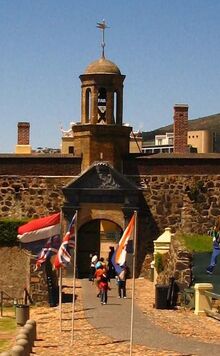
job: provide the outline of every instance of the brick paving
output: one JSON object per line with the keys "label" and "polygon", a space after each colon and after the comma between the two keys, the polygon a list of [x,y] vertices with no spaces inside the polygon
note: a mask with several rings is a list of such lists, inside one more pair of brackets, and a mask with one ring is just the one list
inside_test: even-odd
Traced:
{"label": "brick paving", "polygon": [[[60,331],[59,312],[59,308],[40,307],[32,308],[31,313],[31,317],[37,321],[38,333],[38,339],[33,350],[35,355],[41,355],[50,356],[55,355],[59,356],[68,355],[79,355],[86,356],[91,355],[121,355],[125,356],[129,355],[129,342],[125,341],[118,341],[101,333],[99,329],[94,328],[86,317],[83,307],[81,281],[77,280],[77,284],[76,292],[77,296],[76,305],[74,327],[74,341],[71,347],[71,303],[67,303],[63,304],[63,316],[62,331]],[[160,326],[172,334],[184,336],[183,343],[192,339],[210,343],[219,343],[220,337],[219,321],[203,316],[195,316],[192,311],[182,309],[173,311],[171,310],[159,310],[153,308],[154,298],[154,289],[152,283],[145,279],[136,279],[135,301],[152,322]],[[146,346],[136,345],[133,346],[133,355],[153,355],[158,356],[169,355],[171,356],[186,355],[190,354],[175,352],[171,350],[161,350],[158,343],[158,348],[150,348]],[[71,280],[67,279],[63,283],[70,286]],[[70,293],[71,289],[67,287],[65,292]],[[96,292],[95,287],[91,285],[94,290],[94,295]]]}

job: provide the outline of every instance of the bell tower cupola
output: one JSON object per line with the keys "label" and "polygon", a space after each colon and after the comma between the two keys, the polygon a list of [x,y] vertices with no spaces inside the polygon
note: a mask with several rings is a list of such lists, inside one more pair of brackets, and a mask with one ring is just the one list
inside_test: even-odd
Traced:
{"label": "bell tower cupola", "polygon": [[83,75],[80,76],[82,84],[82,97],[81,120],[82,124],[90,123],[91,124],[99,124],[122,125],[123,94],[123,82],[126,76],[121,74],[120,70],[116,64],[105,58],[105,29],[108,28],[104,20],[100,23],[97,23],[97,27],[102,31],[102,39],[101,46],[102,50],[100,59],[93,62],[88,65]]}
{"label": "bell tower cupola", "polygon": [[82,101],[81,106],[81,124],[97,124],[118,125],[122,125],[123,105],[123,83],[126,75],[122,75],[117,65],[103,57],[100,58],[100,59],[89,64],[84,74],[79,77],[82,83],[81,90],[81,95]]}
{"label": "bell tower cupola", "polygon": [[81,85],[81,123],[73,126],[75,153],[83,155],[83,168],[86,168],[96,161],[102,160],[107,161],[118,169],[121,165],[122,156],[129,152],[129,140],[131,128],[123,125],[123,84],[125,77],[121,72],[117,65],[105,57],[105,41],[104,36],[107,26],[104,20],[96,26],[102,31],[101,54],[101,58],[89,64],[82,75],[80,75]]}

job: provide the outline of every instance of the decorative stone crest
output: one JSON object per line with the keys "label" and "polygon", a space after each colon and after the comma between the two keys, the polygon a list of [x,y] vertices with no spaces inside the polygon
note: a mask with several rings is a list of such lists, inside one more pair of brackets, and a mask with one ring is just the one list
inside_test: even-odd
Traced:
{"label": "decorative stone crest", "polygon": [[117,183],[116,182],[108,165],[106,164],[98,164],[100,165],[96,165],[96,173],[97,171],[98,178],[100,181],[100,188],[109,189],[116,189],[120,188],[120,185]]}

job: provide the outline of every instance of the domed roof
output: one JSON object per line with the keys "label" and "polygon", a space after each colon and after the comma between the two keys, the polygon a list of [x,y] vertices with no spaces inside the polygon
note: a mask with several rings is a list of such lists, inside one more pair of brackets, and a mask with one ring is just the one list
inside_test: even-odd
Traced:
{"label": "domed roof", "polygon": [[88,65],[84,73],[85,74],[121,74],[120,70],[116,64],[115,64],[111,61],[104,58],[100,58],[100,59],[93,62]]}

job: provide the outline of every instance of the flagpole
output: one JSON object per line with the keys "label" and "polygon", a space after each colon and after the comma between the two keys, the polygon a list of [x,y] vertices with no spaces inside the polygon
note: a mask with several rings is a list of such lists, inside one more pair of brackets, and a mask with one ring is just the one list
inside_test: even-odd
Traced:
{"label": "flagpole", "polygon": [[130,354],[128,355],[132,356],[133,337],[133,333],[134,315],[134,304],[135,286],[135,274],[136,256],[136,251],[137,233],[137,211],[134,211],[135,222],[134,229],[134,239],[133,244],[132,267],[132,292],[131,311],[131,315],[130,334]]}
{"label": "flagpole", "polygon": [[[59,303],[60,325],[60,332],[62,332],[62,267],[60,267],[59,270]],[[62,210],[60,212],[60,238],[62,239],[63,234],[62,236],[63,231],[62,224],[63,221]],[[61,242],[62,244],[62,241]]]}
{"label": "flagpole", "polygon": [[71,346],[73,345],[74,337],[74,326],[75,308],[75,298],[76,280],[76,261],[77,247],[78,229],[77,224],[78,226],[78,210],[76,210],[75,228],[75,246],[74,251],[73,268],[73,294],[72,311],[72,320],[71,337]]}
{"label": "flagpole", "polygon": [[60,332],[62,332],[62,268],[63,267],[59,268],[59,303],[60,319]]}

